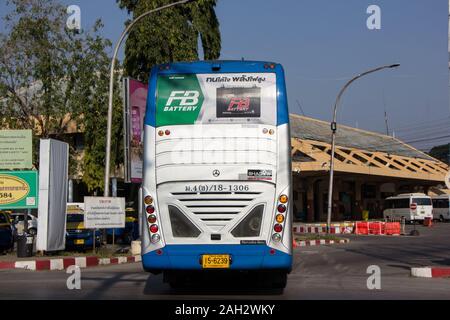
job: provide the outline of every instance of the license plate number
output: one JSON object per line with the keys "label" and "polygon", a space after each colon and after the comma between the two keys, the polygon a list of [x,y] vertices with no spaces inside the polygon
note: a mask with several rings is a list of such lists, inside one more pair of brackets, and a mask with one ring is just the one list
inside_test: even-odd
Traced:
{"label": "license plate number", "polygon": [[84,244],[84,239],[77,239],[76,241],[75,239],[75,244]]}
{"label": "license plate number", "polygon": [[230,256],[228,255],[203,255],[202,258],[202,267],[205,268],[229,268],[230,266]]}

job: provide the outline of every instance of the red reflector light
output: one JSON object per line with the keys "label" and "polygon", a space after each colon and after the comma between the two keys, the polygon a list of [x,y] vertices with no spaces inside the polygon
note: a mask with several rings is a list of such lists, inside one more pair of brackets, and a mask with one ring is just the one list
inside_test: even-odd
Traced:
{"label": "red reflector light", "polygon": [[283,229],[282,225],[280,224],[276,224],[274,227],[274,231],[278,233],[282,231]]}
{"label": "red reflector light", "polygon": [[150,226],[150,230],[153,234],[154,233],[158,232],[159,229],[157,225],[155,224],[154,224]]}
{"label": "red reflector light", "polygon": [[146,208],[146,212],[150,214],[154,213],[155,212],[155,208],[152,206],[147,206]]}
{"label": "red reflector light", "polygon": [[278,210],[280,213],[284,213],[286,210],[286,206],[282,204],[278,205]]}
{"label": "red reflector light", "polygon": [[171,131],[170,133],[170,130],[166,130],[165,133],[165,135],[170,135]]}

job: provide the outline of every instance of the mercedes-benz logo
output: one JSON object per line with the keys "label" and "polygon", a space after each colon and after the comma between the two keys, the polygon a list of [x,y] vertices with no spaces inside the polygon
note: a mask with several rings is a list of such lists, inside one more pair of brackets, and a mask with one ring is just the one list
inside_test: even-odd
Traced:
{"label": "mercedes-benz logo", "polygon": [[213,176],[216,177],[220,176],[220,171],[216,169],[216,170],[213,171]]}

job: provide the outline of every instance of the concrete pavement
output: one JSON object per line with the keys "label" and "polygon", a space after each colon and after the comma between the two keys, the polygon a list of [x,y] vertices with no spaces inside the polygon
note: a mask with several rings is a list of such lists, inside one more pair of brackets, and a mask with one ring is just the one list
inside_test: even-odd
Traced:
{"label": "concrete pavement", "polygon": [[[110,266],[103,266],[81,270],[81,290],[67,290],[66,281],[70,275],[62,271],[53,271],[31,272],[16,270],[8,270],[0,271],[0,299],[172,299],[395,299],[450,299],[450,279],[440,278],[433,279],[415,278],[410,276],[410,266],[450,265],[450,224],[438,224],[431,228],[418,227],[422,235],[418,237],[362,237],[350,236],[351,242],[343,245],[310,247],[302,247],[295,250],[294,268],[288,280],[288,285],[283,293],[252,289],[245,279],[239,279],[240,286],[229,287],[230,279],[210,279],[202,283],[203,288],[194,288],[179,290],[174,290],[162,282],[162,275],[154,276],[143,272],[140,263]],[[366,284],[369,276],[366,272],[369,265],[378,265],[381,271],[381,290],[368,290]]]}

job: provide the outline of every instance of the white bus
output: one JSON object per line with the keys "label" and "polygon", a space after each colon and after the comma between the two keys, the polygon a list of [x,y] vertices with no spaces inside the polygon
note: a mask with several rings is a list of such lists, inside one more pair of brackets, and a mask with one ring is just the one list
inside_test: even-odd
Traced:
{"label": "white bus", "polygon": [[155,274],[163,272],[165,281],[174,286],[180,285],[189,273],[204,273],[210,270],[220,271],[231,270],[255,274],[270,287],[283,288],[292,265],[291,152],[288,110],[283,68],[278,64],[267,62],[235,61],[173,63],[154,67],[151,72],[145,122],[144,157],[142,196],[143,201],[142,260],[144,269]]}
{"label": "white bus", "polygon": [[396,196],[387,198],[385,201],[383,215],[385,219],[400,219],[404,218],[407,222],[416,221],[422,221],[426,218],[433,218],[432,209],[433,209],[432,202],[430,197],[422,193],[410,193],[408,194],[400,194]]}
{"label": "white bus", "polygon": [[448,195],[433,196],[432,198],[433,208],[433,217],[435,220],[446,221],[450,221],[450,209],[449,205],[450,199],[450,195],[446,194]]}

